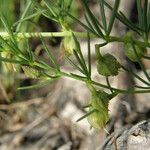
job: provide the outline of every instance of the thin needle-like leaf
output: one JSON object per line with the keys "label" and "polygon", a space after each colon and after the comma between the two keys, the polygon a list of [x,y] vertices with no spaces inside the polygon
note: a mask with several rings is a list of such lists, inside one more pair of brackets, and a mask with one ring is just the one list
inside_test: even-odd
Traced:
{"label": "thin needle-like leaf", "polygon": [[[64,9],[62,9],[58,7],[53,3],[55,2],[51,3],[52,6],[56,8],[60,11],[63,11],[69,18],[73,20],[79,24],[85,29],[89,32],[97,36],[98,38],[99,36],[100,35],[93,33],[93,32],[87,25],[83,23],[78,19],[71,14],[67,11]],[[44,14],[45,16],[52,20],[52,18],[50,17],[47,16],[49,15]],[[57,20],[54,21],[59,22]],[[39,5],[38,7],[40,7]]]}
{"label": "thin needle-like leaf", "polygon": [[28,64],[27,61],[21,61],[10,58],[5,58],[1,56],[0,57],[0,61],[11,63],[23,65]]}
{"label": "thin needle-like leaf", "polygon": [[0,13],[0,17],[3,24],[6,30],[10,36],[11,40],[15,43],[16,43],[16,40],[13,33],[11,29],[11,27],[7,19],[3,13],[1,11]]}
{"label": "thin needle-like leaf", "polygon": [[59,0],[60,5],[63,10],[65,5],[64,3],[64,0]]}
{"label": "thin needle-like leaf", "polygon": [[[140,32],[142,29],[137,27],[134,23],[134,25],[130,24],[132,23],[126,22],[127,21],[123,19],[121,15],[117,12],[116,13],[116,17],[119,21],[125,25],[130,29],[134,31],[140,35],[141,35]],[[107,8],[109,8],[112,12],[113,9],[105,0],[104,2],[105,4]]]}
{"label": "thin needle-like leaf", "polygon": [[138,15],[139,27],[142,28],[143,28],[143,20],[142,11],[142,7],[141,0],[136,0],[137,7]]}
{"label": "thin needle-like leaf", "polygon": [[150,86],[150,83],[146,81],[139,76],[131,70],[128,69],[121,65],[121,68],[127,72],[132,75],[140,81],[144,83],[146,85]]}
{"label": "thin needle-like leaf", "polygon": [[143,56],[143,58],[150,60],[150,57],[148,56]]}
{"label": "thin needle-like leaf", "polygon": [[147,17],[148,25],[148,33],[150,30],[150,3],[148,6],[148,13]]}
{"label": "thin needle-like leaf", "polygon": [[81,108],[85,108],[84,109],[91,107],[89,106],[93,106],[90,104],[88,105],[86,105]]}
{"label": "thin needle-like leaf", "polygon": [[74,50],[73,52],[77,60],[81,67],[84,71],[84,75],[88,76],[86,75],[88,75],[87,69],[84,65],[79,56],[77,52]]}
{"label": "thin needle-like leaf", "polygon": [[97,32],[98,31],[95,31],[90,22],[86,14],[84,15],[85,17],[85,19],[89,27],[92,31],[92,33],[93,33],[98,36],[99,36]]}
{"label": "thin needle-like leaf", "polygon": [[13,24],[13,27],[17,26],[18,24],[33,18],[42,14],[47,11],[45,10],[41,10],[43,11],[39,11],[34,13],[33,14],[26,17],[22,19],[20,19]]}
{"label": "thin needle-like leaf", "polygon": [[[88,76],[88,70],[86,65],[85,60],[82,53],[79,42],[78,41],[74,34],[72,34],[73,37],[76,44],[78,48],[77,51],[79,54],[80,58],[79,58],[83,66],[83,68],[87,74]],[[74,52],[76,53],[76,51]],[[76,55],[76,56],[77,56],[78,55]]]}
{"label": "thin needle-like leaf", "polygon": [[144,23],[145,35],[147,36],[145,37],[147,41],[148,39],[148,26],[147,22],[148,24],[147,17],[148,4],[148,0],[145,0],[144,3],[143,15],[144,15],[143,17]]}
{"label": "thin needle-like leaf", "polygon": [[53,79],[48,79],[44,81],[30,86],[26,86],[17,88],[18,90],[22,90],[33,89],[40,88],[45,86],[56,80],[55,78]]}
{"label": "thin needle-like leaf", "polygon": [[94,108],[93,110],[87,113],[83,116],[79,118],[76,122],[78,122],[82,120],[90,115],[96,111]]}
{"label": "thin needle-like leaf", "polygon": [[135,88],[146,89],[150,89],[150,87],[146,87],[135,85]]}
{"label": "thin needle-like leaf", "polygon": [[[21,20],[24,19],[29,11],[30,8],[33,2],[31,1],[33,0],[29,1],[23,13],[20,18]],[[20,22],[17,27],[16,30],[16,32],[19,32],[22,24],[22,22]]]}
{"label": "thin needle-like leaf", "polygon": [[78,19],[70,14],[71,13],[65,12],[68,16],[69,17],[73,20],[77,22],[79,24],[85,29],[89,32],[97,36],[98,37],[99,36],[96,32],[96,35],[94,31],[93,33],[93,30],[83,23]]}
{"label": "thin needle-like leaf", "polygon": [[98,21],[91,11],[90,10],[87,4],[84,0],[81,1],[83,6],[84,6],[87,16],[88,16],[93,27],[97,32],[97,33],[100,37],[104,38],[104,36],[100,28],[99,29]]}
{"label": "thin needle-like leaf", "polygon": [[[36,7],[35,9],[39,11],[40,13],[41,11],[44,17],[45,16],[47,18],[56,22],[60,22],[57,20],[59,19],[55,17],[48,8],[46,9],[39,4],[36,0],[32,0],[32,1]],[[45,12],[42,12],[43,10]]]}
{"label": "thin needle-like leaf", "polygon": [[90,79],[91,77],[91,52],[90,41],[90,37],[89,33],[87,33],[88,41],[88,63],[89,75]]}
{"label": "thin needle-like leaf", "polygon": [[100,7],[100,11],[102,19],[103,27],[106,34],[107,32],[107,25],[105,13],[104,6],[104,0],[99,0]]}
{"label": "thin needle-like leaf", "polygon": [[[11,52],[14,54],[14,56],[15,56],[21,59],[21,60],[24,60],[27,61],[27,58],[24,55],[16,46],[12,41],[9,41],[9,43],[0,36],[0,42],[4,43],[6,47],[7,46],[10,51]],[[9,44],[10,43],[10,44]]]}
{"label": "thin needle-like leaf", "polygon": [[49,50],[44,41],[42,37],[43,36],[40,36],[41,40],[45,50],[46,50],[47,54],[48,54],[49,58],[57,70],[60,70],[60,68],[52,54]]}
{"label": "thin needle-like leaf", "polygon": [[84,74],[84,71],[76,64],[69,58],[67,58],[67,59],[71,65],[81,72],[82,73]]}
{"label": "thin needle-like leaf", "polygon": [[87,78],[83,76],[72,73],[69,73],[74,77],[75,77],[79,79],[80,78],[82,80],[86,80]]}
{"label": "thin needle-like leaf", "polygon": [[125,26],[132,30],[136,32],[137,34],[141,35],[140,31],[142,31],[142,29],[140,29],[134,24],[125,17],[126,16],[121,15],[119,16],[118,14],[118,18],[117,16],[118,20],[119,20],[125,25],[127,25]]}
{"label": "thin needle-like leaf", "polygon": [[112,15],[111,15],[108,27],[108,30],[107,35],[109,35],[112,29],[114,23],[115,17],[116,19],[116,15],[120,2],[120,0],[115,0],[115,3],[112,11]]}
{"label": "thin needle-like leaf", "polygon": [[73,0],[69,0],[67,8],[68,10],[67,9],[68,13],[71,8]]}
{"label": "thin needle-like leaf", "polygon": [[58,14],[56,12],[53,8],[50,2],[49,2],[45,0],[44,1],[44,2],[48,9],[51,14],[52,12],[52,15],[56,18],[58,18]]}

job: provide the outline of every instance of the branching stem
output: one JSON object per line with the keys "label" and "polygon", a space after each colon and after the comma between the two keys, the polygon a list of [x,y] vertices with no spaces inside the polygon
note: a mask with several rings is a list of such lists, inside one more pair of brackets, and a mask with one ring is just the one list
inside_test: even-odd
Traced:
{"label": "branching stem", "polygon": [[[26,33],[28,32],[23,33],[19,32],[20,33],[14,33],[14,35],[20,39],[27,38],[33,38],[33,37],[37,38],[41,37],[45,38],[52,37],[62,37],[71,36],[72,34],[72,32],[70,31],[64,31],[60,32],[36,32]],[[108,36],[106,36],[104,40],[109,43],[112,42],[117,42],[130,43],[134,42],[134,43],[143,47],[150,47],[150,43],[149,42],[145,42],[133,39],[131,40],[132,39],[127,39],[123,36],[119,37],[113,36],[106,37]],[[75,36],[79,37],[80,38],[86,38],[87,40],[87,32],[73,32]],[[0,36],[4,38],[8,38],[10,35],[6,32],[0,32]],[[96,35],[90,34],[90,37],[93,38],[99,38],[95,36]]]}

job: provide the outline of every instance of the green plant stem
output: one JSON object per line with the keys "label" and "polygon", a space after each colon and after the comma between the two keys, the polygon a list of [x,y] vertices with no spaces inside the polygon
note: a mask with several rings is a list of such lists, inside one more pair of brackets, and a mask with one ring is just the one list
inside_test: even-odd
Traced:
{"label": "green plant stem", "polygon": [[150,87],[146,87],[135,85],[134,87],[142,89],[150,89]]}
{"label": "green plant stem", "polygon": [[[100,88],[110,89],[110,87],[107,85],[102,84],[97,82],[93,80],[90,80],[83,76],[77,75],[71,73],[67,73],[56,69],[52,68],[46,64],[42,62],[38,61],[40,62],[34,62],[34,66],[37,66],[48,71],[55,73],[58,77],[62,77],[62,76],[71,78],[77,80],[81,81],[85,83],[89,82],[94,85],[97,86],[102,87]],[[114,92],[121,93],[128,93],[126,94],[135,93],[149,93],[150,91],[150,90],[134,90],[133,88],[131,89],[126,90],[122,89],[119,89],[112,87],[111,88]],[[21,63],[19,62],[13,61],[12,63]],[[6,62],[10,62],[12,61],[2,60]]]}
{"label": "green plant stem", "polygon": [[[86,83],[89,82],[94,85],[107,89],[110,89],[110,87],[107,85],[102,84],[97,82],[93,80],[90,80],[90,81],[85,77],[79,76],[75,76],[71,74],[69,74],[65,72],[59,72],[59,75],[62,76],[68,77],[74,79],[81,81]],[[123,93],[129,94],[134,93],[138,94],[143,93],[149,93],[150,91],[150,90],[134,90],[133,88],[131,89],[126,90],[122,89],[118,89],[113,87],[111,87],[112,90],[114,90],[114,92]]]}
{"label": "green plant stem", "polygon": [[127,72],[132,75],[140,81],[149,86],[150,86],[150,83],[146,81],[139,76],[131,70],[128,69],[121,65],[121,68]]}
{"label": "green plant stem", "polygon": [[[20,20],[24,19],[30,8],[33,2],[31,1],[30,0],[26,7],[23,13],[20,18]],[[16,29],[17,32],[20,30],[22,23],[23,22],[19,22],[19,23]]]}
{"label": "green plant stem", "polygon": [[[25,32],[24,33],[18,32],[20,33],[14,33],[15,36],[20,39],[38,37],[38,38],[41,37],[45,38],[56,37],[62,37],[71,36],[72,33],[74,33],[74,35],[80,38],[87,38],[87,32],[73,32],[67,31],[63,31],[61,32],[33,32],[29,33]],[[134,43],[143,47],[150,47],[150,43],[146,41],[146,42],[141,41],[133,39],[128,39],[123,36],[119,37],[113,36],[109,36],[108,38],[106,35],[104,40],[109,43],[112,42],[117,42],[130,43],[134,42]],[[6,32],[0,32],[0,36],[4,38],[7,38],[11,36]],[[90,37],[93,38],[98,38],[98,37],[92,34],[90,34]]]}
{"label": "green plant stem", "polygon": [[109,77],[107,75],[106,80],[107,84],[112,94],[113,94],[113,89],[112,91],[111,85],[109,81]]}
{"label": "green plant stem", "polygon": [[[150,90],[135,90],[132,88],[127,90],[114,88],[115,87],[111,87],[114,91],[120,93],[125,94],[129,94],[133,93],[136,94],[149,93],[150,91]],[[102,87],[101,84],[95,81],[91,81],[92,84]],[[109,87],[105,85],[103,85],[103,88],[105,88],[109,89]]]}

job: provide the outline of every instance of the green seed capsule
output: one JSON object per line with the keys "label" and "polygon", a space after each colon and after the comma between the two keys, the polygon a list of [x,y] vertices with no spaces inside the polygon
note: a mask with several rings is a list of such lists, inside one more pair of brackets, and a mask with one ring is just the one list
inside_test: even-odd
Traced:
{"label": "green seed capsule", "polygon": [[108,108],[109,101],[119,93],[115,92],[111,94],[109,94],[105,92],[100,90],[101,91],[97,91],[93,85],[89,82],[87,82],[87,86],[91,92],[92,94],[92,96],[90,100],[88,106],[87,104],[86,108],[88,107],[89,110],[88,111],[85,115],[78,119],[78,121],[79,121],[87,117],[87,119],[89,123],[91,126],[91,127],[99,129],[100,128],[104,128],[109,119]]}
{"label": "green seed capsule", "polygon": [[30,78],[36,79],[40,77],[41,76],[41,72],[36,69],[32,68],[28,66],[22,66],[22,68],[26,76]]}
{"label": "green seed capsule", "polygon": [[104,106],[106,110],[108,110],[108,106],[110,99],[110,94],[107,93],[103,91],[97,91],[99,99],[99,101],[102,101],[103,105]]}
{"label": "green seed capsule", "polygon": [[91,104],[94,109],[99,109],[97,110],[102,109],[108,110],[109,96],[109,94],[103,91],[97,91],[96,95],[93,94],[92,97]]}
{"label": "green seed capsule", "polygon": [[107,76],[114,76],[118,75],[119,67],[120,69],[120,64],[115,57],[110,54],[106,54],[103,56],[100,54],[101,55],[97,56],[97,70],[100,75]]}
{"label": "green seed capsule", "polygon": [[[98,110],[94,109],[96,110],[88,116],[87,119],[90,124],[93,128],[98,128],[96,129],[103,128],[104,128],[109,119],[108,111],[100,109]],[[93,109],[93,107],[90,107],[89,110],[90,113]]]}
{"label": "green seed capsule", "polygon": [[92,127],[97,128],[104,128],[109,119],[108,111],[109,95],[109,94],[103,91],[97,91],[95,95],[95,93],[93,94],[91,99],[90,102],[89,112],[93,111],[94,109],[95,111],[89,115],[87,119],[88,119],[88,121]]}
{"label": "green seed capsule", "polygon": [[141,59],[144,54],[145,54],[146,50],[146,48],[144,47],[138,46],[140,45],[135,45],[136,53],[135,50],[133,48],[132,44],[128,43],[127,42],[124,46],[124,52],[127,58],[129,58],[131,61],[136,62],[140,59]]}
{"label": "green seed capsule", "polygon": [[63,41],[63,45],[62,45],[65,51],[65,54],[68,56],[72,55],[74,50],[77,50],[78,49],[77,45],[73,36],[68,36],[64,38]]}

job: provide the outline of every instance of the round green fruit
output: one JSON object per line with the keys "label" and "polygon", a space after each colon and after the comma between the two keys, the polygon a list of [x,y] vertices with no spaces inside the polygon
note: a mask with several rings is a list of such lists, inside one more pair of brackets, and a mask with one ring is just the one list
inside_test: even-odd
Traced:
{"label": "round green fruit", "polygon": [[132,44],[128,43],[127,42],[124,46],[124,52],[127,58],[128,58],[132,61],[134,62],[138,62],[140,58],[141,59],[142,58],[146,51],[146,48],[138,45],[135,45],[135,51],[133,48]]}
{"label": "round green fruit", "polygon": [[[98,128],[96,129],[103,128],[104,128],[109,119],[108,111],[105,111],[101,109],[102,110],[96,110],[87,117],[87,119],[89,123],[93,128]],[[89,109],[89,112],[93,111],[93,109],[91,106]]]}
{"label": "round green fruit", "polygon": [[72,55],[74,50],[77,50],[78,48],[74,38],[72,37],[74,36],[68,36],[64,38],[63,41],[63,47],[65,51],[65,54],[68,56]]}

